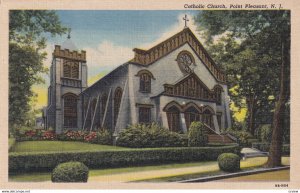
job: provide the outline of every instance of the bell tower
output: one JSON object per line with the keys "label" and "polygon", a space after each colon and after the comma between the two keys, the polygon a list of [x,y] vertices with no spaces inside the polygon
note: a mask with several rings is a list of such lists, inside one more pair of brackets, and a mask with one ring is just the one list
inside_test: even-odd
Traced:
{"label": "bell tower", "polygon": [[52,55],[52,63],[50,69],[50,85],[48,89],[48,105],[46,111],[46,127],[54,129],[56,133],[60,133],[64,130],[74,130],[81,129],[82,121],[82,110],[81,106],[82,102],[81,103],[79,95],[87,86],[87,74],[86,53],[83,49],[79,52],[77,48],[71,39],[70,30],[66,41],[61,45],[56,45]]}

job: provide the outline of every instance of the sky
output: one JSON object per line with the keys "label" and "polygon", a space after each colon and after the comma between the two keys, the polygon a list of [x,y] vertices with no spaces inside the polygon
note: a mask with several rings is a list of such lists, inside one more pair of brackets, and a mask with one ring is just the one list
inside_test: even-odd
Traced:
{"label": "sky", "polygon": [[[183,18],[186,14],[189,20],[187,25],[194,33],[199,40],[203,43],[204,41],[197,31],[197,27],[194,22],[194,18],[200,11],[183,10],[153,11],[140,10],[120,11],[113,10],[109,11],[105,10],[87,10],[83,11],[79,10],[60,10],[56,13],[65,27],[71,28],[71,39],[79,50],[85,50],[87,55],[88,77],[88,84],[89,86],[118,66],[133,58],[134,54],[133,49],[135,48],[148,49],[163,41],[182,30],[185,25]],[[49,75],[42,75],[45,80],[45,84],[34,85],[33,90],[38,96],[34,103],[34,108],[37,109],[47,106],[47,89],[49,85]],[[46,51],[48,56],[44,63],[46,67],[50,68],[52,58],[52,54],[55,45],[61,45],[67,38],[67,33],[66,35],[55,37],[47,36],[47,46]],[[235,113],[235,118],[241,121],[245,118],[246,110],[242,109],[241,111]],[[231,109],[237,108],[232,104]]]}
{"label": "sky", "polygon": [[[66,27],[71,28],[71,39],[79,50],[85,50],[87,54],[88,76],[88,85],[92,84],[113,69],[133,58],[134,55],[133,48],[138,48],[145,49],[150,48],[180,31],[184,28],[184,22],[183,17],[187,14],[188,20],[187,25],[197,36],[196,27],[193,18],[197,15],[198,11],[172,10],[173,11],[145,11],[147,10],[139,11],[118,11],[86,10],[82,11],[78,10],[60,10],[56,12],[59,17],[62,24]],[[35,108],[40,108],[47,105],[47,89],[49,85],[49,75],[42,75],[45,80],[45,84],[34,85],[33,90],[38,95]],[[53,37],[47,36],[47,46],[46,51],[48,55],[44,63],[46,67],[50,68],[52,58],[52,54],[55,45],[61,45],[67,38],[67,34],[61,36]]]}

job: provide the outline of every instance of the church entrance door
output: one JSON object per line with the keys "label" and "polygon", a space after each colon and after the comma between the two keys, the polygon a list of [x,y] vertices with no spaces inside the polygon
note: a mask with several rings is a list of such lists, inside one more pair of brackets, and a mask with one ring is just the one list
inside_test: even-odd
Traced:
{"label": "church entrance door", "polygon": [[77,128],[77,96],[72,94],[68,94],[63,97],[64,101],[64,128]]}

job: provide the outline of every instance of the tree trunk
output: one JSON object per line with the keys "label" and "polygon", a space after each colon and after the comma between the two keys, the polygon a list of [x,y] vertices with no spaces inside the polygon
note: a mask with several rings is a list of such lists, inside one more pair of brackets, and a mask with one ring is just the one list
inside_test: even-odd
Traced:
{"label": "tree trunk", "polygon": [[268,160],[266,166],[269,167],[276,167],[281,166],[281,155],[282,145],[283,133],[285,106],[287,101],[289,97],[289,72],[290,58],[289,54],[290,47],[288,41],[286,42],[282,41],[282,59],[281,66],[280,87],[280,91],[279,98],[277,102],[274,114],[273,120],[272,139],[270,147]]}
{"label": "tree trunk", "polygon": [[256,107],[256,103],[255,96],[253,95],[251,96],[247,99],[248,112],[247,121],[248,130],[254,137],[255,129],[255,119]]}

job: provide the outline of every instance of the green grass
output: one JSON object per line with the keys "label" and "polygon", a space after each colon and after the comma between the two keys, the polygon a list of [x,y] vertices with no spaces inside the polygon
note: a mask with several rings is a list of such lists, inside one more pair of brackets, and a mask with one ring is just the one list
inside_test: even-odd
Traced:
{"label": "green grass", "polygon": [[[135,181],[136,182],[172,182],[191,179],[195,178],[206,177],[217,175],[226,174],[229,172],[225,172],[218,169],[219,170],[212,170],[208,172],[203,172],[190,174],[178,175],[166,177],[149,179],[145,180]],[[249,158],[245,160],[241,160],[241,166],[240,164],[241,170],[242,171],[250,171],[254,169],[262,168],[262,166],[266,163],[267,159],[267,157],[257,157],[255,158]],[[289,157],[282,157],[282,164],[285,165],[289,165],[290,163]],[[265,180],[268,179],[267,177]]]}
{"label": "green grass", "polygon": [[9,150],[13,149],[13,148],[15,144],[15,139],[13,138],[9,138]]}
{"label": "green grass", "polygon": [[[193,167],[197,166],[205,168],[215,168],[214,165],[218,165],[216,161],[208,161],[206,162],[196,162],[173,164],[169,164],[149,166],[131,167],[120,168],[106,169],[91,169],[89,172],[89,177],[110,175],[115,174],[125,174],[127,173],[129,177],[133,172],[138,172],[157,171],[157,173],[164,170],[170,170],[178,168],[183,168],[182,172],[185,175],[179,174],[167,177],[159,178],[154,178],[141,181],[152,182],[168,182],[180,180],[191,179],[191,178],[207,176],[222,174],[223,172],[217,169],[212,169],[208,172],[197,173],[187,174],[185,172],[185,168]],[[45,172],[43,173],[37,173],[15,174],[11,174],[8,179],[11,181],[24,182],[28,181],[32,182],[51,181],[51,172]],[[241,161],[241,166],[242,170],[249,170],[260,167],[266,162],[267,158],[265,157],[259,157],[257,158],[249,158],[245,160]],[[289,157],[283,157],[282,161],[284,165],[289,165]]]}
{"label": "green grass", "polygon": [[[117,174],[134,172],[143,171],[147,171],[156,170],[178,168],[187,167],[200,166],[204,166],[214,162],[215,161],[209,161],[207,162],[191,162],[187,163],[171,164],[157,165],[145,166],[129,167],[121,168],[101,169],[90,169],[89,172],[89,177],[94,176],[106,175]],[[36,172],[32,172],[34,173],[15,174],[11,174],[9,177],[10,181],[17,181],[21,182],[30,181],[35,182],[46,181],[50,181],[51,179],[51,173],[49,172],[42,172],[40,173]]]}
{"label": "green grass", "polygon": [[127,148],[119,147],[115,146],[92,144],[81,142],[61,141],[23,141],[25,142],[20,142],[16,143],[11,152],[56,152],[77,151],[83,151],[87,150],[92,151],[96,150],[101,151],[110,150],[125,149],[129,149]]}

